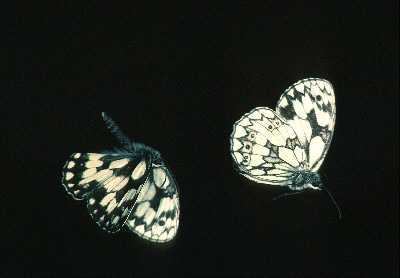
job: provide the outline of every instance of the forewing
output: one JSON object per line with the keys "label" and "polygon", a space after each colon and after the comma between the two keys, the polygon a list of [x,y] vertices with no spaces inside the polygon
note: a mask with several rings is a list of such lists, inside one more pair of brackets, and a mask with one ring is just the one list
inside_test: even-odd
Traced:
{"label": "forewing", "polygon": [[141,188],[139,196],[126,224],[131,231],[146,239],[156,242],[165,242],[170,240],[175,237],[179,224],[179,195],[177,186],[174,178],[168,168],[164,165],[153,165],[147,180]]}
{"label": "forewing", "polygon": [[127,157],[112,161],[108,169],[114,172],[87,196],[87,207],[93,219],[100,227],[108,232],[113,233],[119,231],[126,221],[137,199],[140,187],[146,180],[151,167],[151,159],[144,157],[131,158]]}
{"label": "forewing", "polygon": [[336,113],[334,92],[331,84],[327,80],[312,78],[299,81],[287,89],[281,97],[276,108],[277,113],[290,125],[296,134],[300,143],[301,147],[305,149],[308,164],[308,168],[314,172],[318,170],[326,155],[333,135]]}
{"label": "forewing", "polygon": [[235,123],[233,132],[231,136],[231,154],[241,174],[257,182],[278,185],[287,185],[292,184],[295,173],[305,160],[304,148],[301,147],[298,139],[292,128],[274,111],[266,107],[259,107],[244,115],[240,120]]}
{"label": "forewing", "polygon": [[119,154],[110,154],[88,153],[73,153],[64,166],[62,172],[62,183],[69,194],[75,199],[80,200],[86,198],[90,192],[104,181],[113,176],[114,171],[108,168],[113,161],[124,157]]}

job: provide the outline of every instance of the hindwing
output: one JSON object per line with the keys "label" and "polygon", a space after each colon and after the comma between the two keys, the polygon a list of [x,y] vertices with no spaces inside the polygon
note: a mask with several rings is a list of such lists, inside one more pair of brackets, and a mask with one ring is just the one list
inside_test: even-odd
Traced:
{"label": "hindwing", "polygon": [[261,183],[281,185],[286,185],[291,184],[298,168],[300,168],[306,158],[304,150],[292,128],[274,111],[266,107],[258,107],[243,116],[240,120],[235,123],[233,132],[231,136],[231,151],[233,158],[242,174],[251,179]]}
{"label": "hindwing", "polygon": [[153,165],[152,169],[146,181],[141,188],[137,201],[131,214],[127,222],[129,229],[140,236],[149,240],[157,242],[163,242],[168,241],[175,237],[179,224],[179,195],[177,186],[174,178],[167,167],[164,165]]}

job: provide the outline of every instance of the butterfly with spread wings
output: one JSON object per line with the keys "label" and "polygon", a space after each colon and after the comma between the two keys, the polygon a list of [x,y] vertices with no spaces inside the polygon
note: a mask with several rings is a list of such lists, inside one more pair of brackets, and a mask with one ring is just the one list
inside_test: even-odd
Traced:
{"label": "butterfly with spread wings", "polygon": [[231,154],[240,174],[256,182],[274,185],[285,186],[295,191],[301,191],[308,188],[317,190],[323,187],[320,176],[317,172],[327,154],[333,135],[336,113],[334,92],[331,83],[325,80],[316,78],[308,78],[297,82],[288,88],[281,97],[275,110],[265,107],[259,107],[246,114],[235,123],[230,140],[231,144]]}
{"label": "butterfly with spread wings", "polygon": [[120,230],[125,223],[131,231],[146,239],[156,242],[166,242],[175,237],[179,224],[179,196],[177,184],[169,169],[165,164],[159,152],[143,144],[132,142],[108,115],[103,113],[103,119],[109,131],[117,137],[122,144],[124,148],[100,153],[73,153],[65,165],[62,172],[62,183],[69,194],[76,200],[86,199],[89,212],[95,222],[104,230],[110,233],[114,233]]}

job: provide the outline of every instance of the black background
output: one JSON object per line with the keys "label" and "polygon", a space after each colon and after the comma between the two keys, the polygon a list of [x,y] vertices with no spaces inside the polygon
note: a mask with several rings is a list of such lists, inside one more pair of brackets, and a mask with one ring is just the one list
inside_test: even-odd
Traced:
{"label": "black background", "polygon": [[[398,4],[394,2],[383,3],[239,2],[206,3],[106,3],[86,2],[54,3],[2,3],[2,99],[1,276],[238,276],[319,276],[398,277],[399,242],[398,109]],[[160,151],[174,174],[180,187],[181,220],[177,238],[166,244],[150,243],[130,233],[126,228],[113,236],[103,232],[90,218],[84,202],[73,201],[60,184],[62,166],[72,152],[94,152],[118,146],[101,121],[101,111],[106,111],[133,140],[145,143]],[[342,210],[343,218],[339,221],[336,209],[326,192],[311,192],[271,201],[286,189],[253,183],[235,171],[229,151],[229,138],[233,123],[256,106],[274,107],[283,91],[294,82],[307,77],[325,78],[333,84],[336,93],[337,117],[335,132],[329,153],[319,172]]]}

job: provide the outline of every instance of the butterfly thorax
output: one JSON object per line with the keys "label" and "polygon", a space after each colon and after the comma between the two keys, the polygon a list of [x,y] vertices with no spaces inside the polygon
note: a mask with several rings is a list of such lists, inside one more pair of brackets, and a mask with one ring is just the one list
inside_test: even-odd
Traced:
{"label": "butterfly thorax", "polygon": [[131,154],[136,157],[136,156],[145,157],[152,157],[152,159],[153,161],[162,159],[160,153],[152,148],[145,145],[141,143],[134,143],[132,142],[129,146],[129,147],[123,150],[120,150],[120,152],[127,152]]}
{"label": "butterfly thorax", "polygon": [[321,181],[320,175],[317,173],[312,172],[308,170],[301,170],[296,173],[296,174],[293,180],[293,184],[289,186],[290,189],[298,191],[303,190],[308,188],[318,190],[320,190],[323,185]]}

